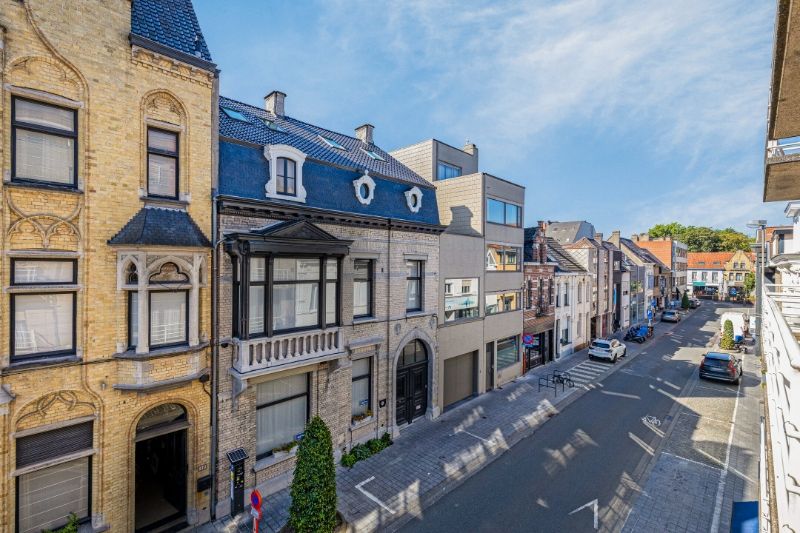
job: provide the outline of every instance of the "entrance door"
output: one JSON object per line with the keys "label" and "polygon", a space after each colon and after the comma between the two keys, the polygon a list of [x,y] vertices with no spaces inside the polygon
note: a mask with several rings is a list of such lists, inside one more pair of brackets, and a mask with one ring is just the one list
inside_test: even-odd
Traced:
{"label": "entrance door", "polygon": [[186,526],[187,467],[186,436],[188,424],[185,410],[182,406],[175,404],[165,404],[156,407],[144,415],[137,426],[135,458],[135,532],[160,532],[176,530]]}
{"label": "entrance door", "polygon": [[427,408],[428,370],[428,353],[421,341],[415,340],[404,347],[403,352],[399,358],[396,376],[396,421],[398,425],[410,423],[415,419],[425,414]]}

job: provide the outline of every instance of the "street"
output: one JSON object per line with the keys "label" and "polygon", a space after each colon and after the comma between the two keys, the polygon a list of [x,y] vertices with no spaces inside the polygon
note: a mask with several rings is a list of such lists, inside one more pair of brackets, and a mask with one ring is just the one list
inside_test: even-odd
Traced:
{"label": "street", "polygon": [[[707,302],[676,325],[657,324],[657,329],[667,333],[644,344],[641,352],[599,382],[530,435],[405,525],[404,531],[727,531],[732,501],[757,499],[758,423],[759,382],[758,365],[753,354],[743,354],[745,374],[740,386],[698,380],[697,365],[718,327],[718,313],[731,307]],[[577,365],[586,359],[582,353],[572,357]]]}

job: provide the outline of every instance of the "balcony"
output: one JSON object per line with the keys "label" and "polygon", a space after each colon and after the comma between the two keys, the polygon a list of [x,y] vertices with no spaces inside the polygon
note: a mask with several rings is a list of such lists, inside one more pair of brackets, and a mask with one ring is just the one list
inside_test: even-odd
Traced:
{"label": "balcony", "polygon": [[800,276],[787,268],[783,273],[783,280],[794,283],[779,285],[766,285],[763,293],[761,341],[766,372],[764,379],[766,386],[766,409],[765,431],[767,435],[761,477],[767,481],[762,488],[762,521],[769,522],[772,517],[772,531],[800,531],[800,404],[797,400],[800,386]]}
{"label": "balcony", "polygon": [[241,375],[252,373],[260,374],[264,371],[331,359],[341,354],[344,350],[343,336],[340,328],[328,328],[323,330],[315,330],[276,335],[272,337],[243,340],[234,339],[234,350],[233,369]]}
{"label": "balcony", "polygon": [[800,136],[786,139],[768,141],[766,150],[765,167],[764,201],[792,200],[800,197]]}

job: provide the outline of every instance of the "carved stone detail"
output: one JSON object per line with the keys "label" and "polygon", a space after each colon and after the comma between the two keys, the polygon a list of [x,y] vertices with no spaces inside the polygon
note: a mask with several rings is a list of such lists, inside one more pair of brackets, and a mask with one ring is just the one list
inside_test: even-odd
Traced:
{"label": "carved stone detail", "polygon": [[56,409],[72,414],[95,414],[95,405],[90,401],[81,400],[77,391],[67,390],[62,390],[44,395],[37,400],[25,406],[20,417],[17,420],[17,428],[20,429],[24,422],[33,417],[38,424],[51,417],[52,411]]}
{"label": "carved stone detail", "polygon": [[71,236],[75,238],[77,245],[81,240],[81,233],[78,225],[78,221],[82,208],[81,201],[77,201],[73,210],[65,216],[44,212],[27,213],[16,206],[12,199],[11,194],[7,192],[6,200],[9,210],[10,222],[6,232],[9,241],[16,233],[34,233],[40,238],[42,249],[50,249],[51,239],[58,236]]}
{"label": "carved stone detail", "polygon": [[9,81],[16,85],[35,88],[78,101],[83,100],[83,85],[79,77],[68,67],[64,65],[58,60],[42,56],[28,56],[16,60],[10,68]]}

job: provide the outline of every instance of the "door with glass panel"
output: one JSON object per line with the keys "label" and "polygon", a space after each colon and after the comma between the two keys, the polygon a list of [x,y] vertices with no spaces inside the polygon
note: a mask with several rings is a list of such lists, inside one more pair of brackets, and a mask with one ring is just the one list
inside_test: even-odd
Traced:
{"label": "door with glass panel", "polygon": [[414,340],[405,346],[398,360],[396,378],[396,421],[398,425],[410,423],[415,419],[425,414],[427,407],[428,377],[428,355],[424,344],[418,340]]}

